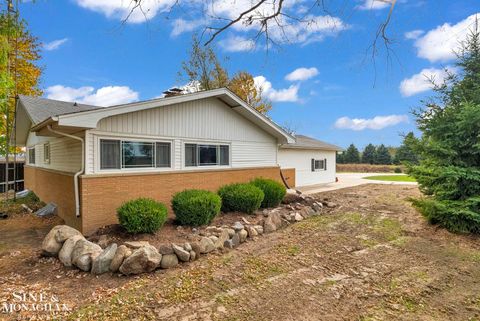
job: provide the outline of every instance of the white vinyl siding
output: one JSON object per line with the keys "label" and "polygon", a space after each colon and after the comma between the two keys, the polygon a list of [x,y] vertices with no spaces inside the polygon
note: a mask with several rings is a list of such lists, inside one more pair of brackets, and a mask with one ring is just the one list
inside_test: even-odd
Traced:
{"label": "white vinyl siding", "polygon": [[[279,165],[283,168],[295,168],[295,185],[299,187],[318,184],[335,182],[336,172],[335,155],[335,151],[308,150],[304,149],[281,149],[278,151]],[[322,169],[319,169],[312,171],[312,159],[317,160],[326,161],[326,170]]]}
{"label": "white vinyl siding", "polygon": [[[30,133],[27,142],[27,146],[31,147],[35,147],[35,164],[31,165],[37,167],[51,169],[66,172],[74,173],[80,170],[81,166],[81,144],[79,141],[69,138],[44,137],[46,136],[37,137],[34,133]],[[45,144],[48,144],[50,153],[49,157],[49,162],[45,162]]]}
{"label": "white vinyl siding", "polygon": [[165,140],[172,141],[172,170],[190,169],[184,166],[184,144],[188,143],[205,144],[230,145],[230,168],[277,166],[277,140],[272,136],[245,118],[217,99],[211,98],[201,100],[108,117],[98,122],[97,129],[87,131],[86,144],[87,148],[86,169],[87,174],[99,172],[98,159],[98,138],[138,139]]}

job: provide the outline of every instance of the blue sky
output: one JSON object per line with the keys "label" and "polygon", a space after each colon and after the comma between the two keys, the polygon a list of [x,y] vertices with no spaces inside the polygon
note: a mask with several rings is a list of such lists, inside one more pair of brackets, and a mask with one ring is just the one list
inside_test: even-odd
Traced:
{"label": "blue sky", "polygon": [[[247,28],[241,24],[221,34],[214,43],[219,56],[228,58],[226,64],[230,72],[246,70],[256,77],[257,83],[273,101],[273,109],[269,115],[278,123],[291,125],[299,133],[312,136],[344,147],[353,142],[360,148],[371,142],[377,144],[398,145],[401,140],[399,134],[414,130],[416,125],[410,114],[412,108],[420,106],[420,100],[432,94],[425,79],[432,74],[438,82],[445,76],[443,68],[450,68],[454,73],[452,51],[473,25],[475,14],[480,12],[480,3],[476,0],[446,1],[398,0],[388,31],[392,42],[389,60],[381,42],[374,64],[368,51],[379,25],[387,16],[390,5],[374,0],[335,1],[330,2],[330,16],[319,10],[309,13],[308,23],[295,22],[286,32],[286,38],[273,25],[272,36],[281,46],[266,49],[262,40],[253,47],[251,35],[256,31],[255,27]],[[41,65],[45,68],[41,84],[46,97],[105,105],[148,99],[161,95],[164,90],[174,85],[182,85],[177,76],[182,61],[187,58],[192,32],[201,32],[205,26],[218,26],[219,22],[204,14],[204,1],[189,0],[169,13],[164,12],[174,0],[145,0],[149,18],[148,23],[138,11],[123,26],[121,20],[127,12],[128,0],[80,0],[50,1],[40,0],[21,4],[21,14],[28,22],[31,30],[44,44]],[[215,6],[215,16],[230,18],[251,0],[209,0],[210,7]],[[287,11],[302,16],[311,0],[287,0]]]}

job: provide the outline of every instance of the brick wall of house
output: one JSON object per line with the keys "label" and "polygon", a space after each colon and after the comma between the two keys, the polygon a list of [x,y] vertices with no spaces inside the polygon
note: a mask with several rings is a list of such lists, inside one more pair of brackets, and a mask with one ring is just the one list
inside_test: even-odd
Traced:
{"label": "brick wall of house", "polygon": [[[182,190],[195,188],[216,191],[221,185],[237,182],[246,182],[256,177],[262,177],[274,179],[281,182],[279,167],[258,168],[238,169],[162,173],[109,175],[91,175],[82,177],[82,196],[81,200],[82,208],[82,232],[87,235],[102,226],[117,223],[116,209],[125,202],[140,197],[148,197],[160,201],[169,206],[173,194]],[[284,173],[294,185],[295,170],[286,169]],[[169,215],[173,215],[170,210]]]}
{"label": "brick wall of house", "polygon": [[24,180],[25,188],[34,191],[40,199],[46,203],[53,202],[57,205],[57,214],[64,219],[67,224],[78,229],[81,229],[81,218],[76,217],[75,212],[74,182],[74,178],[73,174],[60,172],[56,171],[28,166],[24,166]]}

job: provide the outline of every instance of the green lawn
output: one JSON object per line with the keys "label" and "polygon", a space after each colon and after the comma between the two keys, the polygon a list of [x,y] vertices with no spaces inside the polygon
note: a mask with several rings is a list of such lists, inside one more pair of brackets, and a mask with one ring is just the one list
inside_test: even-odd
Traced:
{"label": "green lawn", "polygon": [[378,176],[367,176],[363,178],[366,179],[373,180],[386,181],[407,182],[416,182],[416,180],[414,178],[407,175],[380,175]]}

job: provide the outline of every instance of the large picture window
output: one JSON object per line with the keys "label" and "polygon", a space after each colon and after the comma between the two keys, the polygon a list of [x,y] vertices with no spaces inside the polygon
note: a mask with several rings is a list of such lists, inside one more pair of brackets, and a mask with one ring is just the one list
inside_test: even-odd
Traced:
{"label": "large picture window", "polygon": [[104,139],[100,139],[100,169],[104,170],[113,169],[155,168],[170,167],[171,161],[171,144],[166,142],[152,142],[130,141]]}
{"label": "large picture window", "polygon": [[196,144],[185,144],[185,167],[204,166],[220,166],[218,165],[227,166],[230,164],[229,159],[229,145]]}

